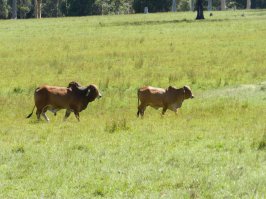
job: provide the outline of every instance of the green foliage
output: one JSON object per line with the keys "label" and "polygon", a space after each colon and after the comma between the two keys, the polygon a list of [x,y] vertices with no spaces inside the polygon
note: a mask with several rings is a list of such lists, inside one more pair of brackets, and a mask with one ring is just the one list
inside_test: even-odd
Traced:
{"label": "green foliage", "polygon": [[[206,14],[206,21],[195,22],[195,13],[189,12],[165,13],[145,15],[136,15],[64,18],[35,20],[0,20],[0,126],[0,198],[201,198],[264,198],[266,191],[265,136],[266,94],[266,47],[265,11],[244,11],[245,17],[241,17],[242,11],[213,12],[213,18]],[[95,83],[102,92],[103,97],[89,104],[88,108],[80,114],[80,123],[72,113],[67,121],[63,122],[64,111],[59,111],[56,116],[48,112],[51,122],[37,121],[35,113],[29,120],[25,118],[33,107],[33,94],[36,87],[45,84],[65,86],[74,79],[84,85]],[[147,108],[144,119],[137,118],[137,88],[147,84],[165,88],[170,85],[178,87],[189,84],[196,98],[184,102],[178,114],[168,111],[162,118],[159,110]]]}
{"label": "green foliage", "polygon": [[68,2],[65,0],[42,0],[42,17],[59,17],[63,16],[62,9],[63,5],[64,5]]}
{"label": "green foliage", "polygon": [[265,150],[266,148],[266,129],[264,133],[264,134],[258,145],[258,149],[261,150]]}
{"label": "green foliage", "polygon": [[143,13],[144,11],[144,7],[148,7],[150,13],[151,12],[163,12],[170,11],[172,3],[172,0],[139,0],[134,0],[133,5],[133,7],[136,13]]}
{"label": "green foliage", "polygon": [[258,8],[262,9],[266,7],[266,0],[252,0],[254,1],[250,1],[252,2],[251,6],[253,7],[251,8]]}
{"label": "green foliage", "polygon": [[[79,16],[98,15],[105,15],[137,13],[143,13],[146,5],[151,13],[156,12],[167,12],[171,10],[172,4],[172,0],[42,0],[42,16],[45,17]],[[34,18],[34,0],[18,0],[18,18]],[[3,18],[11,17],[11,12],[12,0],[1,0],[0,7],[2,10],[0,13],[0,19]],[[246,0],[230,0],[226,2],[228,9],[246,9]],[[179,11],[187,11],[190,9],[189,5],[190,1],[186,0],[177,0],[177,6]],[[253,0],[251,6],[253,8],[266,8],[266,0]],[[213,0],[212,5],[212,10],[220,10],[220,0]],[[203,5],[205,10],[207,9],[207,1],[203,1]],[[198,3],[194,0],[194,4]]]}
{"label": "green foliage", "polygon": [[178,5],[178,10],[181,11],[189,11],[190,10],[190,6],[189,3],[191,3],[187,0],[181,0]]}
{"label": "green foliage", "polygon": [[124,117],[123,119],[119,119],[113,120],[110,122],[106,123],[105,131],[111,133],[115,133],[117,131],[126,131],[130,129],[130,128],[127,123],[127,121]]}
{"label": "green foliage", "polygon": [[68,16],[81,16],[92,15],[93,11],[92,10],[94,3],[95,0],[70,0],[68,1],[67,2],[68,6],[65,15]]}
{"label": "green foliage", "polygon": [[0,19],[3,18],[1,19],[6,19],[8,16],[8,7],[7,0],[0,0]]}
{"label": "green foliage", "polygon": [[132,12],[132,0],[96,0],[95,3],[95,14],[100,14],[104,15],[109,14],[127,14]]}
{"label": "green foliage", "polygon": [[28,14],[31,10],[31,7],[33,10],[33,7],[31,3],[31,0],[17,0],[18,17],[22,19],[26,18],[27,12]]}

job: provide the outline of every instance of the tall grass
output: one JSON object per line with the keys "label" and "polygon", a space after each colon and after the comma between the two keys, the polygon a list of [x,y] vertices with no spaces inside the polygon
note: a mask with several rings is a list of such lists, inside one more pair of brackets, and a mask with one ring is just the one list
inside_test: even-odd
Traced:
{"label": "tall grass", "polygon": [[[265,89],[266,73],[265,50],[266,43],[265,10],[258,11],[243,11],[214,12],[214,17],[209,18],[206,11],[207,19],[201,22],[194,21],[195,13],[175,13],[140,15],[87,17],[32,20],[0,21],[0,126],[0,198],[91,198],[95,197],[116,198],[264,198],[266,190],[265,137],[266,94]],[[66,122],[62,122],[64,111],[60,111],[56,117],[48,113],[52,123],[37,122],[35,115],[29,121],[24,118],[32,110],[34,89],[41,84],[45,84],[65,86],[74,79],[84,85],[96,83],[102,91],[103,98],[90,104],[87,110],[80,114],[81,122],[77,122],[72,114]],[[161,118],[160,111],[147,108],[144,119],[136,118],[137,106],[136,89],[144,85],[151,85],[161,87],[190,85],[196,98],[185,101],[177,116],[169,111]],[[245,12],[245,17],[240,16]]]}

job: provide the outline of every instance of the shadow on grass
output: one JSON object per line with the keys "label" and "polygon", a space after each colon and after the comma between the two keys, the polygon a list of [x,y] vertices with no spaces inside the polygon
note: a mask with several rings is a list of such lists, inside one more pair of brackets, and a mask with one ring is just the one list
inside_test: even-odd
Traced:
{"label": "shadow on grass", "polygon": [[258,145],[258,150],[265,150],[266,148],[266,128],[263,136],[259,142]]}
{"label": "shadow on grass", "polygon": [[[154,25],[169,24],[186,23],[190,23],[207,22],[217,22],[228,21],[231,19],[207,19],[203,20],[187,19],[181,19],[179,20],[163,20],[147,21],[143,21],[125,22],[121,22],[109,24],[111,26],[135,26],[150,25]],[[105,25],[101,23],[100,25],[103,26]]]}

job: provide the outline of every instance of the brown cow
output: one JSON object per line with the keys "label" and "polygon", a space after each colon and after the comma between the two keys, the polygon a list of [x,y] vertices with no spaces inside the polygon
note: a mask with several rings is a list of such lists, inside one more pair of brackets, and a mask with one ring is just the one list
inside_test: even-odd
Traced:
{"label": "brown cow", "polygon": [[[183,102],[185,99],[194,98],[194,97],[189,86],[185,86],[182,88],[177,89],[177,88],[170,86],[166,89],[161,88],[157,88],[149,86],[148,86],[138,89],[138,109],[137,116],[141,115],[143,118],[144,112],[147,106],[150,106],[156,109],[163,107],[162,114],[163,115],[164,115],[167,109],[171,110],[177,113],[177,109],[181,107]],[[139,101],[141,102],[139,105]]]}
{"label": "brown cow", "polygon": [[73,82],[70,82],[67,88],[78,89],[76,88],[81,88],[82,87],[81,84],[77,83],[79,82],[71,81]]}
{"label": "brown cow", "polygon": [[30,118],[36,105],[37,109],[36,114],[39,121],[41,114],[48,122],[49,120],[46,114],[45,114],[47,110],[52,111],[55,115],[58,110],[62,109],[66,109],[64,120],[68,118],[71,112],[73,111],[79,122],[79,113],[87,107],[88,103],[93,101],[97,98],[102,97],[97,87],[93,84],[86,87],[82,87],[79,83],[75,82],[70,82],[68,87],[63,87],[51,86],[45,85],[37,88],[34,93],[35,105],[31,113],[26,118]]}

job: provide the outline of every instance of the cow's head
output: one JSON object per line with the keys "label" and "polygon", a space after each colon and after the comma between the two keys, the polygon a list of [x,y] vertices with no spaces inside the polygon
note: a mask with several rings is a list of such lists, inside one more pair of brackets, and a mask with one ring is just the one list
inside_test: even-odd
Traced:
{"label": "cow's head", "polygon": [[193,95],[191,90],[189,86],[185,86],[183,87],[185,99],[187,99],[192,98],[190,99],[194,98],[194,95]]}
{"label": "cow's head", "polygon": [[97,97],[98,99],[102,97],[102,96],[97,87],[95,86],[97,85],[92,85],[94,84],[90,85],[85,89],[87,90],[86,95],[88,98],[89,102],[91,102],[95,100]]}

